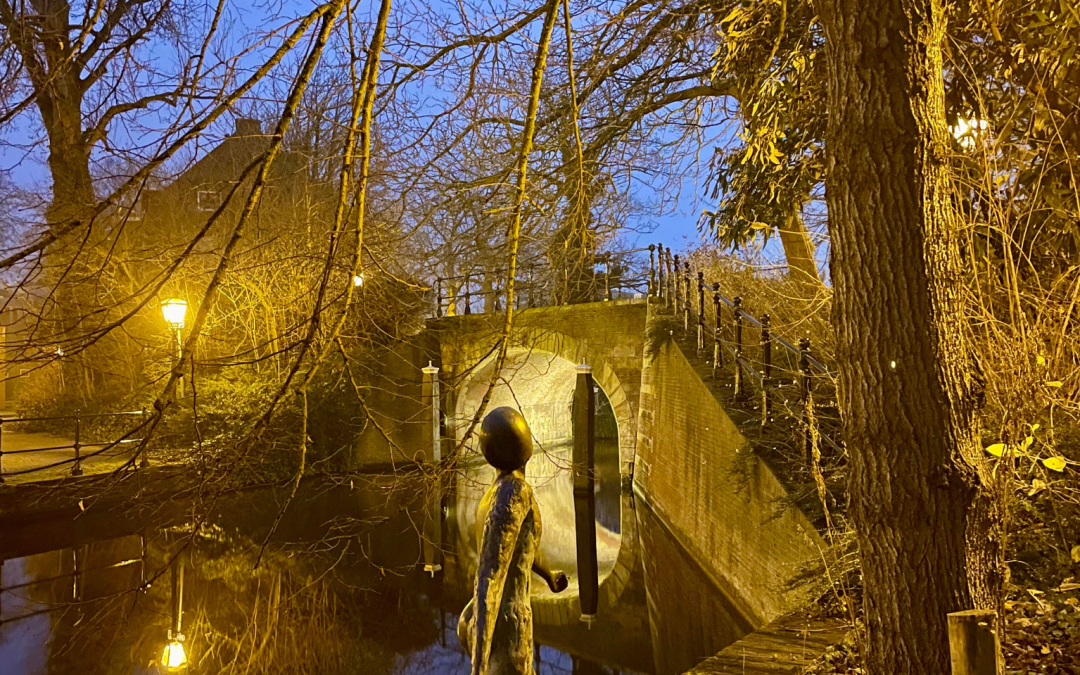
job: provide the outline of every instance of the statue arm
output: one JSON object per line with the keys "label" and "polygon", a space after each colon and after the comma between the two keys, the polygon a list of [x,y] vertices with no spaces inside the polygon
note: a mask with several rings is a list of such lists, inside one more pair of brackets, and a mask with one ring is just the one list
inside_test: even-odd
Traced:
{"label": "statue arm", "polygon": [[542,553],[538,547],[532,567],[532,571],[541,577],[547,584],[551,591],[557,593],[566,589],[568,585],[568,581],[566,575],[561,571],[551,569]]}
{"label": "statue arm", "polygon": [[[566,575],[561,571],[551,569],[544,555],[539,541],[537,541],[537,546],[532,567],[532,571],[542,578],[547,584],[551,591],[557,593],[566,589],[568,585],[568,581]],[[534,516],[539,524],[540,521],[540,511],[534,496],[533,503]],[[542,532],[542,526],[537,530]]]}
{"label": "statue arm", "polygon": [[481,675],[487,672],[495,626],[501,604],[505,582],[521,528],[531,504],[522,482],[515,480],[506,480],[499,484],[485,522],[481,544],[477,577],[475,616],[475,631],[472,658],[472,675]]}

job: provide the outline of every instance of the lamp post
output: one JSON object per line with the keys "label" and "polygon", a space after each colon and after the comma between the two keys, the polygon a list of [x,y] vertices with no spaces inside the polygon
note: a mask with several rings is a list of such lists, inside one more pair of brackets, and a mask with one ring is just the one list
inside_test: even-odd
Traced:
{"label": "lamp post", "polygon": [[[162,314],[174,337],[175,349],[173,357],[174,368],[180,359],[182,354],[182,330],[185,324],[187,305],[185,300],[177,298],[170,298],[161,303]],[[184,394],[183,379],[183,374],[181,373],[177,383],[177,398],[182,398]]]}

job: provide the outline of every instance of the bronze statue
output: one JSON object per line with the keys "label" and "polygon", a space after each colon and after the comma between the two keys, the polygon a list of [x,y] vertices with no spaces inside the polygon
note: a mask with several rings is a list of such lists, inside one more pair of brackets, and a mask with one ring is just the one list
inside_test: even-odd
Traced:
{"label": "bronze statue", "polygon": [[473,675],[533,675],[533,632],[530,599],[531,571],[544,578],[552,592],[560,592],[568,586],[565,574],[549,569],[539,549],[542,527],[539,509],[531,487],[525,480],[524,468],[532,454],[532,435],[524,416],[510,407],[500,407],[488,414],[480,429],[480,446],[485,459],[499,471],[497,477],[482,499],[478,508],[477,529],[481,529],[477,577],[473,596],[460,617],[457,629],[459,640],[471,657]]}

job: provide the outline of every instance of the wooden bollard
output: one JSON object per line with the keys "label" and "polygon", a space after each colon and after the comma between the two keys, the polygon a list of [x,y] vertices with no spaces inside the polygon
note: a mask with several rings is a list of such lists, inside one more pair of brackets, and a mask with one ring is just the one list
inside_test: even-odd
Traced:
{"label": "wooden bollard", "polygon": [[951,655],[952,675],[998,675],[1001,656],[999,636],[995,628],[996,612],[992,610],[967,610],[948,614],[948,631]]}

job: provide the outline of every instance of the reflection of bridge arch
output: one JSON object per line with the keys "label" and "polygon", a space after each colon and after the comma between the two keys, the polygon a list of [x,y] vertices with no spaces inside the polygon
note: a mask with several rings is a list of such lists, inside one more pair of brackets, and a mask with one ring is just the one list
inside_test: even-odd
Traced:
{"label": "reflection of bridge arch", "polygon": [[[570,410],[576,378],[575,364],[586,363],[592,367],[594,380],[609,400],[618,431],[619,476],[610,478],[617,481],[631,474],[636,446],[638,405],[644,348],[645,304],[622,301],[520,311],[518,315],[501,384],[493,391],[488,410],[507,404],[524,412],[542,448],[572,438]],[[439,333],[444,380],[453,386],[446,400],[447,431],[456,441],[461,439],[482,399],[493,374],[495,349],[501,324],[496,317],[473,315],[440,320]],[[636,520],[624,494],[620,511],[620,544],[601,575],[600,593],[601,609],[613,606],[625,588],[636,561]],[[567,625],[578,621],[579,609],[577,594],[552,595],[544,591],[533,596],[535,619],[539,625]],[[554,537],[549,521],[556,520],[541,506],[545,523],[544,541]],[[529,475],[545,472],[538,464],[544,454],[538,453],[530,465]],[[472,514],[460,514],[459,526],[468,524]],[[572,488],[567,474],[566,490],[572,501]],[[459,504],[467,510],[473,505]]]}

